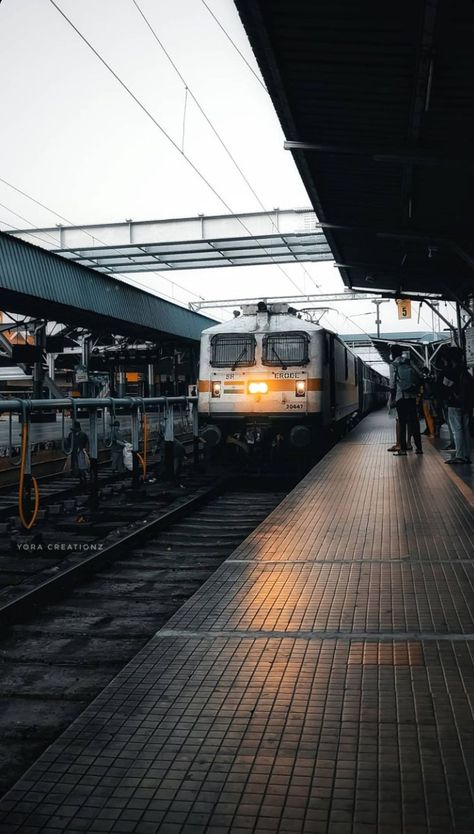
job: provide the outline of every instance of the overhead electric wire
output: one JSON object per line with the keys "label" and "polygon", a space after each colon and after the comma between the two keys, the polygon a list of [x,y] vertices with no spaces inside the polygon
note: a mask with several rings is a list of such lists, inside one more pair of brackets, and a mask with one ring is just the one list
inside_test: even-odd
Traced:
{"label": "overhead electric wire", "polygon": [[[36,234],[32,232],[28,232],[29,235],[39,240],[43,243],[49,246],[51,245],[50,241],[47,240]],[[0,219],[0,223],[7,226],[12,230],[16,230],[16,227],[4,220]]]}
{"label": "overhead electric wire", "polygon": [[[137,0],[131,0],[147,26],[155,40],[163,52],[178,76],[185,89],[185,114],[187,97],[189,95],[227,155],[251,192],[260,207],[267,216],[276,232],[279,233],[279,229],[273,220],[270,213],[265,206],[232,153],[195,95],[172,57],[143,11]],[[318,290],[320,287],[313,278],[306,268],[299,262],[305,276],[309,278]],[[182,151],[184,151],[184,120],[183,123],[183,128]],[[286,274],[285,270],[281,270]]]}
{"label": "overhead electric wire", "polygon": [[[23,221],[30,225],[34,228],[32,221],[26,218],[22,215],[12,209],[8,206],[0,202],[0,206],[8,211]],[[56,243],[55,237],[47,232],[43,232],[54,241],[52,242]]]}
{"label": "overhead electric wire", "polygon": [[[78,230],[82,231],[90,237],[120,255],[122,254],[120,250],[102,240],[88,231],[86,227],[75,224],[70,220],[6,180],[0,177],[0,181],[12,189],[52,214],[64,221]],[[170,279],[164,274],[156,270],[149,270],[148,272],[162,278],[172,285],[177,287],[186,293],[194,296],[199,299],[204,300],[202,296]],[[33,226],[32,222],[8,207],[0,203],[0,205],[21,219]],[[50,246],[51,242],[32,232],[25,230],[27,234],[38,239]],[[16,228],[12,225],[5,221],[0,221],[12,229]],[[56,244],[58,243],[49,232],[45,232]],[[119,275],[112,268],[108,274]],[[136,280],[136,283],[150,291],[150,289]],[[162,293],[163,296],[174,301],[173,297]],[[138,262],[132,256],[128,256],[136,263]]]}
{"label": "overhead electric wire", "polygon": [[[137,285],[144,288],[149,293],[158,297],[162,297],[176,304],[176,299],[172,296],[166,294],[157,290],[155,292],[145,284],[137,279],[131,277],[122,273],[114,273],[118,280],[129,281],[131,286]],[[195,295],[197,297],[202,299],[204,297],[198,295],[191,290],[187,290],[164,276],[164,274],[149,270],[150,274],[158,275],[158,277],[162,277],[174,286],[179,287],[189,294]]]}
{"label": "overhead electric wire", "polygon": [[[137,96],[133,92],[98,51],[82,33],[62,9],[57,4],[54,0],[49,0],[50,3],[58,12],[94,54],[103,65],[122,87],[174,148],[187,162],[193,170],[204,183],[212,192],[227,210],[240,224],[252,238],[251,232],[242,220],[232,209],[229,205],[207,178],[193,162],[187,154],[181,149],[177,143]],[[267,254],[283,273],[290,282],[297,288],[299,292],[302,292],[296,283],[266,249],[263,245],[256,241],[262,250]]]}
{"label": "overhead electric wire", "polygon": [[204,0],[200,0],[219,27],[229,41],[233,47],[237,52],[256,79],[262,88],[268,93],[268,91],[263,81],[255,71],[236,44],[217,17]]}

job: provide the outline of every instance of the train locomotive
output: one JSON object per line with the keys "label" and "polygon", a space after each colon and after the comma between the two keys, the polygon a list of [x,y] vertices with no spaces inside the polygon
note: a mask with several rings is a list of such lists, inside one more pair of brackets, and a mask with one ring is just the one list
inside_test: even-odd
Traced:
{"label": "train locomotive", "polygon": [[387,402],[388,381],[349,350],[336,334],[303,319],[289,305],[261,303],[242,307],[242,313],[229,322],[218,324],[203,331],[201,339],[198,406],[202,437],[209,446],[232,442],[249,447],[259,445],[274,449],[280,445],[288,449],[304,451],[321,446],[328,434],[342,435],[361,416]]}

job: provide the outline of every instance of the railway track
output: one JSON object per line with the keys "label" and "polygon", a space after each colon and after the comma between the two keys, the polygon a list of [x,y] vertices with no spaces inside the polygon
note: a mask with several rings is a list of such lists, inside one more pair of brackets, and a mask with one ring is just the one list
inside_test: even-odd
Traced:
{"label": "railway track", "polygon": [[[37,468],[33,468],[33,473],[39,482],[41,497],[41,506],[43,510],[59,500],[80,496],[84,493],[84,487],[78,484],[78,479],[69,472],[56,471],[50,472],[45,469],[44,474]],[[0,472],[0,523],[5,522],[17,515],[18,509],[18,468]],[[128,471],[120,475],[113,475],[110,462],[110,458],[106,450],[100,450],[99,473],[99,484],[100,488],[112,483],[130,480],[131,475]],[[193,439],[190,434],[176,436],[184,446],[188,458],[192,455],[193,447]],[[12,484],[9,480],[3,482],[1,477],[12,472],[15,476],[15,480]],[[149,455],[150,466],[157,462],[156,456]],[[66,458],[64,457],[57,461],[63,468]]]}
{"label": "railway track", "polygon": [[191,497],[177,497],[168,509],[154,505],[154,517],[139,518],[140,512],[149,512],[148,503],[135,505],[137,515],[133,527],[120,534],[113,530],[99,551],[85,558],[76,556],[59,567],[48,568],[14,587],[10,594],[0,596],[0,619],[2,626],[0,645],[1,678],[0,683],[0,792],[6,791],[38,756],[85,707],[234,549],[284,497],[283,485],[253,486],[252,491],[240,483],[222,482],[197,486]]}

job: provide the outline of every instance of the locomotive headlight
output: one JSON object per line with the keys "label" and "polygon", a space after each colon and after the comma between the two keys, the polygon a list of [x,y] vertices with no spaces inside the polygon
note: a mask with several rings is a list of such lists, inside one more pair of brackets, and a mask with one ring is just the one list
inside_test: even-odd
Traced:
{"label": "locomotive headlight", "polygon": [[219,398],[221,395],[221,390],[222,390],[220,381],[213,381],[212,384],[212,397],[215,398]]}
{"label": "locomotive headlight", "polygon": [[296,382],[295,391],[295,396],[298,397],[304,397],[306,393],[306,380],[299,380]]}
{"label": "locomotive headlight", "polygon": [[265,382],[250,382],[248,386],[248,390],[249,394],[264,394],[268,393],[268,384]]}

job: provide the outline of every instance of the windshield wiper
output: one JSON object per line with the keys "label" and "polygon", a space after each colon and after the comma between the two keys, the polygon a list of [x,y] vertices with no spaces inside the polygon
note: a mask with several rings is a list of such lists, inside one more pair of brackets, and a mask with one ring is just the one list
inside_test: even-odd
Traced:
{"label": "windshield wiper", "polygon": [[274,346],[272,344],[272,351],[275,356],[280,363],[283,370],[285,370],[287,369],[287,365],[285,364],[284,363],[279,355],[276,350]]}
{"label": "windshield wiper", "polygon": [[231,371],[235,371],[236,367],[247,351],[247,347],[245,345],[235,362],[231,367]]}

